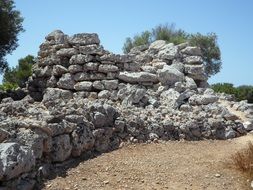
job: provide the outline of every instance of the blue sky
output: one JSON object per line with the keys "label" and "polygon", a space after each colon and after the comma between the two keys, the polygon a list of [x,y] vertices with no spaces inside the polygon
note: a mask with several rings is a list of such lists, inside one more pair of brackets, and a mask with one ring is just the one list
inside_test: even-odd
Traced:
{"label": "blue sky", "polygon": [[29,54],[36,55],[39,49],[39,45],[43,42],[46,35],[56,29],[60,29],[65,33],[70,35],[83,32],[95,32],[99,34],[102,45],[107,49],[115,53],[121,53],[123,44],[126,37],[131,36],[160,24],[169,23],[175,23],[177,28],[180,28],[190,33],[194,33],[199,32],[205,34],[209,32],[215,32],[218,36],[218,41],[222,54],[223,67],[220,73],[209,79],[209,83],[224,82],[229,82],[238,85],[253,85],[253,26],[252,22],[253,16],[253,0],[183,0],[179,1],[171,0],[109,0],[105,1],[99,0],[40,0],[33,1],[23,0],[15,0],[17,9],[20,10],[25,20],[23,24],[26,31],[19,36],[19,46],[12,54],[7,56],[7,60],[11,66],[15,66],[19,58],[24,57]]}

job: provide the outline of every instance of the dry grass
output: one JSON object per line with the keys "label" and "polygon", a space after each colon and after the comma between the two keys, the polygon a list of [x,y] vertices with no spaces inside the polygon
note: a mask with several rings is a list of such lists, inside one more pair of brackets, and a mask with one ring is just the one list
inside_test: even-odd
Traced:
{"label": "dry grass", "polygon": [[240,170],[248,174],[252,177],[253,177],[253,144],[250,142],[249,142],[246,148],[243,149],[237,152],[232,156],[232,160],[234,165],[235,166]]}

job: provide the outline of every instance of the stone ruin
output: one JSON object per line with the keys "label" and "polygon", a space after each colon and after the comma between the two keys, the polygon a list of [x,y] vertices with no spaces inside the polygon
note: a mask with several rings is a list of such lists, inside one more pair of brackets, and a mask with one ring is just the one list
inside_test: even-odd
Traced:
{"label": "stone ruin", "polygon": [[[116,149],[128,143],[146,143],[173,140],[183,140],[228,139],[238,137],[245,134],[253,129],[253,106],[245,102],[235,102],[230,96],[222,94],[215,94],[213,90],[208,87],[207,78],[205,74],[201,50],[197,47],[192,47],[185,43],[177,45],[160,40],[154,42],[148,46],[142,46],[134,48],[126,55],[117,55],[105,50],[101,45],[97,34],[77,34],[70,37],[58,30],[48,34],[45,42],[41,44],[37,62],[33,69],[33,74],[28,82],[26,90],[28,95],[22,99],[15,101],[11,98],[4,98],[0,105],[0,190],[10,189],[25,190],[37,188],[42,179],[46,178],[55,164],[83,155],[95,155]],[[227,101],[231,107],[246,113],[248,121],[244,122],[225,107],[220,101]]]}

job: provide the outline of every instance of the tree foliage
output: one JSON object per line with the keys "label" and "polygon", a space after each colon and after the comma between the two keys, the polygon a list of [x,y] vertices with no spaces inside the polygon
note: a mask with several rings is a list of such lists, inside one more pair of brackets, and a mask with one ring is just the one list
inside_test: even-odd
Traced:
{"label": "tree foliage", "polygon": [[188,42],[193,46],[197,46],[201,48],[202,52],[202,56],[204,61],[205,69],[206,73],[209,77],[219,72],[221,68],[221,55],[219,47],[217,41],[217,36],[214,32],[206,35],[203,35],[199,33],[195,34],[190,34],[181,29],[176,29],[174,24],[170,25],[166,24],[164,25],[159,25],[149,31],[146,31],[140,34],[135,35],[133,38],[128,37],[125,42],[123,48],[123,53],[129,53],[132,48],[137,46],[149,44],[156,40],[164,40],[168,43],[173,43],[176,45],[181,43]]}
{"label": "tree foliage", "polygon": [[6,55],[10,53],[17,48],[18,44],[18,39],[17,37],[20,32],[24,31],[23,27],[22,26],[23,19],[21,16],[19,11],[15,10],[15,5],[13,0],[0,0],[0,73],[1,73],[6,69],[8,65],[5,59],[4,58]]}
{"label": "tree foliage", "polygon": [[163,25],[159,25],[152,29],[152,41],[159,40],[164,40],[170,43],[178,44],[186,42],[188,38],[188,34],[184,31],[180,29],[176,29],[174,24],[169,25],[167,24]]}
{"label": "tree foliage", "polygon": [[32,75],[32,67],[35,62],[35,58],[33,56],[29,55],[24,58],[19,59],[18,64],[16,67],[12,68],[7,68],[4,74],[3,79],[3,86],[8,89],[8,88],[11,89],[15,88],[18,86],[23,88],[24,86],[25,88],[25,84],[29,77],[30,76]]}
{"label": "tree foliage", "polygon": [[224,93],[229,94],[233,94],[239,102],[241,100],[246,100],[250,103],[253,103],[253,86],[248,85],[244,85],[236,87],[233,86],[233,84],[227,83],[217,83],[212,85],[212,89],[216,92]]}

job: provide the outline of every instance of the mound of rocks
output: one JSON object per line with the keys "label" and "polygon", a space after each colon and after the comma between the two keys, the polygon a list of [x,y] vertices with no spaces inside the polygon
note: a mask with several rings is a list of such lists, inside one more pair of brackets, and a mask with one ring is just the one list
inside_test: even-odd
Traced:
{"label": "mound of rocks", "polygon": [[[0,189],[33,189],[42,178],[47,176],[53,165],[84,154],[98,154],[116,149],[126,143],[149,142],[161,140],[182,140],[226,139],[238,137],[245,134],[253,129],[251,119],[245,123],[219,102],[222,98],[226,99],[225,95],[218,95],[208,88],[207,77],[204,71],[203,59],[199,48],[190,46],[186,43],[178,45],[168,44],[164,41],[156,41],[148,46],[135,47],[128,55],[117,55],[105,50],[101,45],[97,34],[77,34],[70,37],[58,30],[48,34],[45,41],[40,47],[37,62],[33,69],[33,74],[27,85],[28,95],[19,101],[11,98],[4,98],[0,106]],[[239,110],[248,112],[249,117],[252,117],[252,105],[245,103],[231,102],[231,106]]]}

